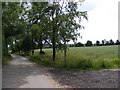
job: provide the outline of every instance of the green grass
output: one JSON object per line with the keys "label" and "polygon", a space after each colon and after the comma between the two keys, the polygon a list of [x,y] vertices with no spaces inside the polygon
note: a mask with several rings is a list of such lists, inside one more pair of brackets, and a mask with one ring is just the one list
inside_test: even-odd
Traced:
{"label": "green grass", "polygon": [[92,47],[73,47],[69,48],[68,52],[67,53],[67,66],[65,67],[64,68],[63,52],[60,52],[60,51],[56,53],[56,60],[55,64],[52,60],[52,49],[44,49],[44,50],[46,54],[44,55],[39,55],[39,51],[37,50],[35,51],[35,55],[32,55],[28,57],[31,60],[39,64],[41,64],[47,66],[58,68],[60,68],[68,70],[78,70],[82,69],[87,70],[94,70],[105,69],[118,68],[120,65],[120,59],[118,57],[118,46],[116,45],[112,46],[100,46],[96,47],[98,46]]}
{"label": "green grass", "polygon": [[3,65],[9,63],[7,62],[11,61],[12,57],[9,55],[5,56],[3,56],[2,63]]}

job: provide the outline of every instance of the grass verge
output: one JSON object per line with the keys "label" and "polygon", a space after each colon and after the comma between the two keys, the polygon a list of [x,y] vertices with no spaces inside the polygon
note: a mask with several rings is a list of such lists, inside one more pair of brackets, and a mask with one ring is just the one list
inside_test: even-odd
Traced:
{"label": "grass verge", "polygon": [[[120,59],[116,58],[112,59],[109,59],[109,60],[105,58],[84,58],[86,57],[82,58],[84,57],[79,58],[81,57],[77,58],[75,55],[74,57],[72,56],[67,58],[67,64],[65,68],[64,61],[62,60],[56,60],[54,63],[51,58],[52,57],[50,57],[46,55],[40,55],[42,56],[34,55],[30,55],[32,56],[28,56],[28,59],[32,61],[37,63],[38,64],[43,65],[48,67],[52,67],[66,70],[94,70],[109,69],[115,69],[120,67]],[[72,59],[73,58],[75,59]]]}
{"label": "grass verge", "polygon": [[39,64],[43,64],[42,65],[51,67],[58,68],[66,70],[93,70],[110,69],[115,69],[120,67],[120,59],[118,57],[118,46],[106,46],[102,47],[102,46],[100,47],[81,47],[83,48],[77,47],[69,48],[68,52],[67,53],[67,64],[65,68],[65,66],[63,58],[63,52],[57,52],[56,55],[56,60],[54,63],[52,60],[52,49],[44,49],[45,53],[44,55],[39,55],[39,51],[36,50],[35,53],[35,55],[32,55],[28,56],[29,60],[30,60]]}
{"label": "grass verge", "polygon": [[5,56],[3,56],[2,63],[3,65],[9,63],[7,62],[11,61],[12,57],[9,55]]}

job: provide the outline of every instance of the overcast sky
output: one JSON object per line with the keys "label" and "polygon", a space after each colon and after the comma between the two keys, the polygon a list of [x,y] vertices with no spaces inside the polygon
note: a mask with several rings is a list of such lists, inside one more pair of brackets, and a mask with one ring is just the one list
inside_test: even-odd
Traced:
{"label": "overcast sky", "polygon": [[[81,30],[81,34],[83,39],[78,39],[78,42],[86,43],[87,40],[89,40],[93,41],[94,44],[96,41],[97,40],[102,41],[104,39],[108,40],[113,39],[115,42],[118,38],[118,3],[120,0],[84,0],[86,1],[82,4],[83,5],[78,8],[83,11],[85,11],[83,10],[88,11],[88,21],[84,20],[82,21],[82,25],[86,26],[84,30]],[[71,41],[70,43],[72,43]]]}

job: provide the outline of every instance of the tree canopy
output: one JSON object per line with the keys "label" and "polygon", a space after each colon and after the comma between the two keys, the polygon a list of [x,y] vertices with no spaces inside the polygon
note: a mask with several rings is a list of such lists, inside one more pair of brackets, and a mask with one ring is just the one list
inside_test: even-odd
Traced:
{"label": "tree canopy", "polygon": [[[21,52],[27,52],[32,51],[32,53],[33,55],[36,43],[40,50],[40,54],[44,53],[43,52],[42,49],[44,44],[46,44],[46,43],[52,46],[53,50],[53,61],[55,61],[56,55],[56,49],[63,50],[64,52],[64,59],[66,63],[66,61],[67,43],[71,40],[76,41],[79,35],[81,34],[77,32],[81,29],[84,28],[80,23],[82,19],[82,17],[86,19],[87,19],[87,13],[86,11],[82,12],[78,9],[78,4],[82,4],[83,1],[80,0],[79,2],[63,2],[32,2],[26,3],[28,2],[22,2],[21,4],[18,2],[6,2],[2,3],[3,7],[2,6],[3,12],[2,10],[3,27],[3,31],[4,43],[6,47],[6,51],[8,52],[8,43],[13,51],[16,51],[14,50]],[[8,40],[10,37],[10,41]]]}

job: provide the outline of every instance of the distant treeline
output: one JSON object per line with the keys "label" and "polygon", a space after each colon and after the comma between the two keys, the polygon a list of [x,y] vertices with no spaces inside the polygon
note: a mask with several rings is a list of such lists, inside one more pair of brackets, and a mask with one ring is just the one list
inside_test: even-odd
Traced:
{"label": "distant treeline", "polygon": [[101,42],[97,40],[95,44],[93,44],[93,42],[89,40],[84,44],[80,42],[73,44],[68,44],[69,47],[77,47],[90,46],[100,46],[113,45],[120,45],[120,41],[118,40],[117,39],[115,43],[112,39],[108,41],[104,39],[104,40],[101,41]]}
{"label": "distant treeline", "polygon": [[[97,40],[95,44],[93,44],[93,42],[89,40],[84,44],[80,42],[73,44],[67,44],[68,47],[79,47],[92,46],[100,46],[113,45],[120,45],[120,41],[118,40],[117,39],[115,43],[112,39],[108,41],[104,39],[104,40],[101,41],[101,42]],[[44,48],[52,48],[52,45],[48,44],[44,44],[43,47]],[[38,46],[38,44],[35,44],[35,49],[39,49]]]}

